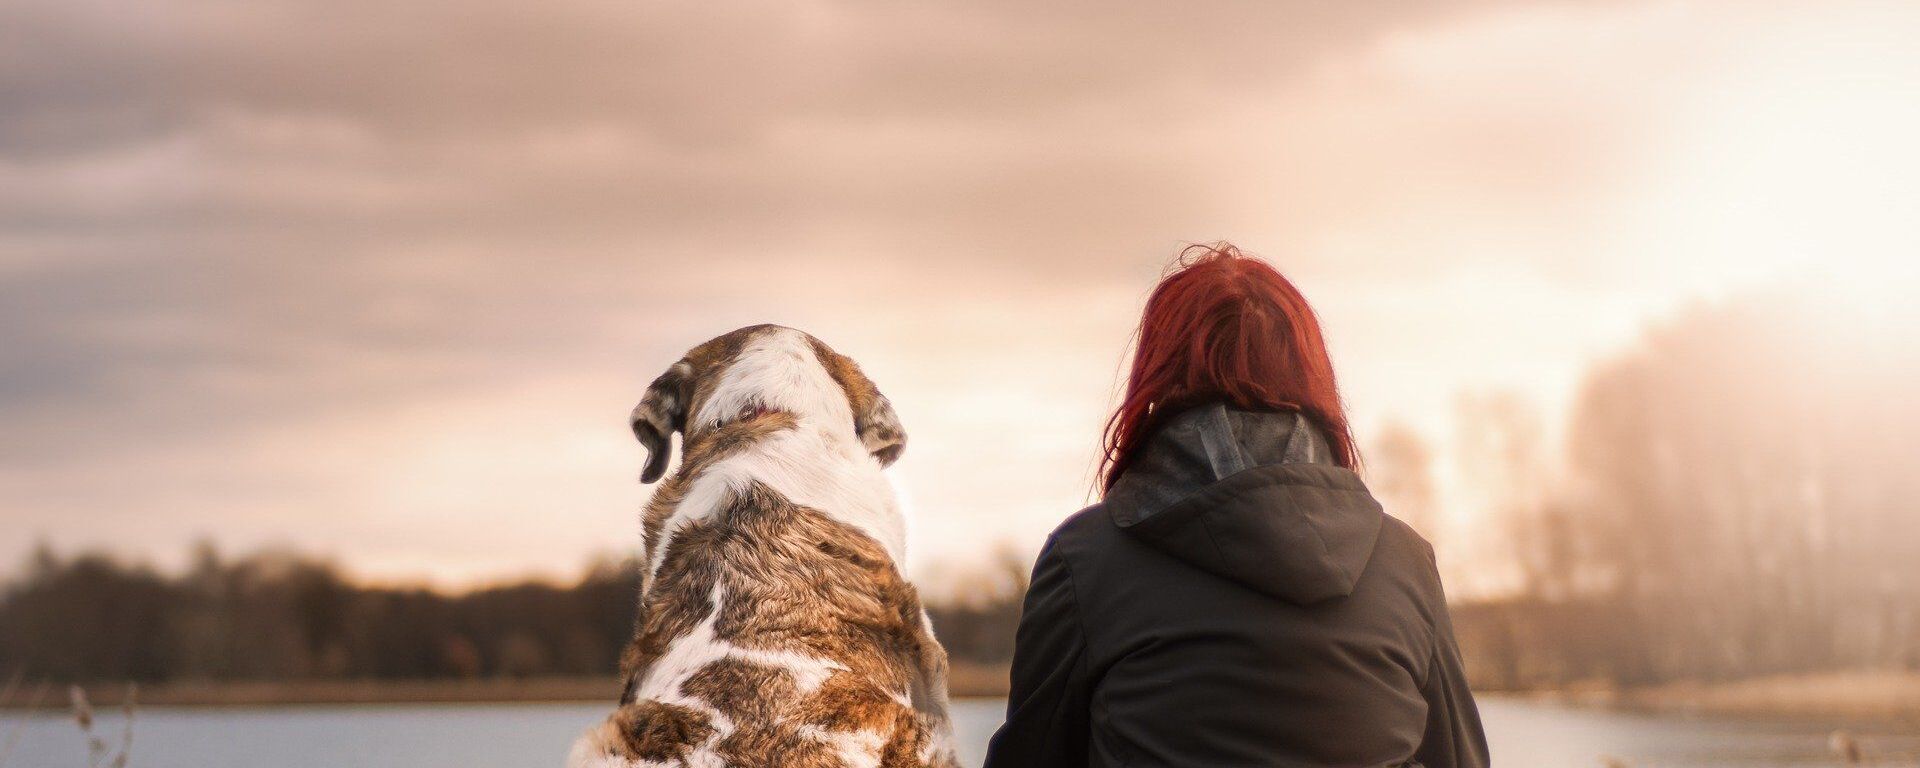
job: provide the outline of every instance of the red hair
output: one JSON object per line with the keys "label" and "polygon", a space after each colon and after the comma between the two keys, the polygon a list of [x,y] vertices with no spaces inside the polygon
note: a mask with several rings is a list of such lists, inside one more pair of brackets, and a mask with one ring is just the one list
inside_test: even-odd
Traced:
{"label": "red hair", "polygon": [[1318,319],[1301,293],[1273,267],[1223,242],[1186,247],[1147,300],[1124,399],[1107,424],[1099,477],[1103,490],[1110,489],[1163,419],[1185,407],[1220,400],[1243,410],[1302,412],[1325,433],[1337,465],[1354,470],[1358,460]]}

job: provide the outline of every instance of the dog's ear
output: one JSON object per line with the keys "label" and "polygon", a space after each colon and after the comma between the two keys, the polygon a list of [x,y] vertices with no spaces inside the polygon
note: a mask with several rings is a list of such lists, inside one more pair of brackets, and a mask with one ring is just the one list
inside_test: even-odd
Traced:
{"label": "dog's ear", "polygon": [[648,457],[640,478],[642,483],[653,483],[663,475],[671,459],[671,437],[674,432],[684,430],[691,390],[693,371],[689,363],[683,360],[676,363],[652,382],[644,396],[631,413],[631,426],[635,436],[648,452]]}
{"label": "dog's ear", "polygon": [[869,385],[867,391],[871,396],[853,398],[856,432],[865,447],[884,467],[893,464],[904,451],[906,436],[897,414],[887,398]]}

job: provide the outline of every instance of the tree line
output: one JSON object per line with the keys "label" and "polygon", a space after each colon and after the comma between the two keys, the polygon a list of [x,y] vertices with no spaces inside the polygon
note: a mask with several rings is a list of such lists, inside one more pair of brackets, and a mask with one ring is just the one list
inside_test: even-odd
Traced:
{"label": "tree line", "polygon": [[[431,679],[611,675],[634,626],[639,567],[631,560],[596,560],[574,584],[527,582],[456,593],[358,583],[324,560],[279,551],[227,559],[203,544],[184,574],[170,575],[97,553],[62,558],[44,547],[31,556],[22,574],[0,592],[0,672],[56,681],[203,681],[347,679]],[[989,663],[1007,657],[1024,582],[1001,569],[975,578],[966,598],[928,606],[938,629],[955,659]]]}
{"label": "tree line", "polygon": [[1563,452],[1543,442],[1538,418],[1509,398],[1481,398],[1465,414],[1481,449],[1466,457],[1496,479],[1490,533],[1504,538],[1516,567],[1517,587],[1507,599],[1456,608],[1456,622],[1480,680],[1491,685],[1535,688],[1591,679],[1633,684],[1859,669],[1920,671],[1920,400],[1920,326],[1837,302],[1781,293],[1695,307],[1654,329],[1629,351],[1591,370],[1569,414]]}

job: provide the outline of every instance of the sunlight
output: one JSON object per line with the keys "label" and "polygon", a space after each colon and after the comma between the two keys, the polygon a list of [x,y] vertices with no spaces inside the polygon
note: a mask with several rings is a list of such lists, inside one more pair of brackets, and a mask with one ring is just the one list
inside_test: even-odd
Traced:
{"label": "sunlight", "polygon": [[1685,270],[1703,295],[1719,296],[1781,278],[1808,280],[1864,307],[1888,311],[1908,306],[1907,295],[1918,282],[1914,254],[1920,253],[1920,190],[1912,182],[1920,172],[1920,71],[1920,56],[1867,26],[1851,26],[1761,50],[1767,64],[1708,83],[1683,116],[1681,129],[1671,148],[1670,184],[1642,204],[1640,224],[1623,250],[1658,254],[1676,269]]}

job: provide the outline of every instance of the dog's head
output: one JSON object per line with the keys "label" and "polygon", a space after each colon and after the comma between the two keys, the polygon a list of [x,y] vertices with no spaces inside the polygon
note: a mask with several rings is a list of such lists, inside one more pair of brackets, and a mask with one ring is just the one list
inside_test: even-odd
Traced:
{"label": "dog's head", "polygon": [[846,428],[883,467],[892,464],[903,451],[906,437],[892,406],[854,362],[806,333],[777,325],[759,325],[736,330],[695,347],[653,382],[630,416],[633,432],[649,453],[640,480],[649,484],[663,476],[670,459],[672,434],[677,431],[689,440],[720,426],[771,411],[789,413],[803,421],[832,429]]}

